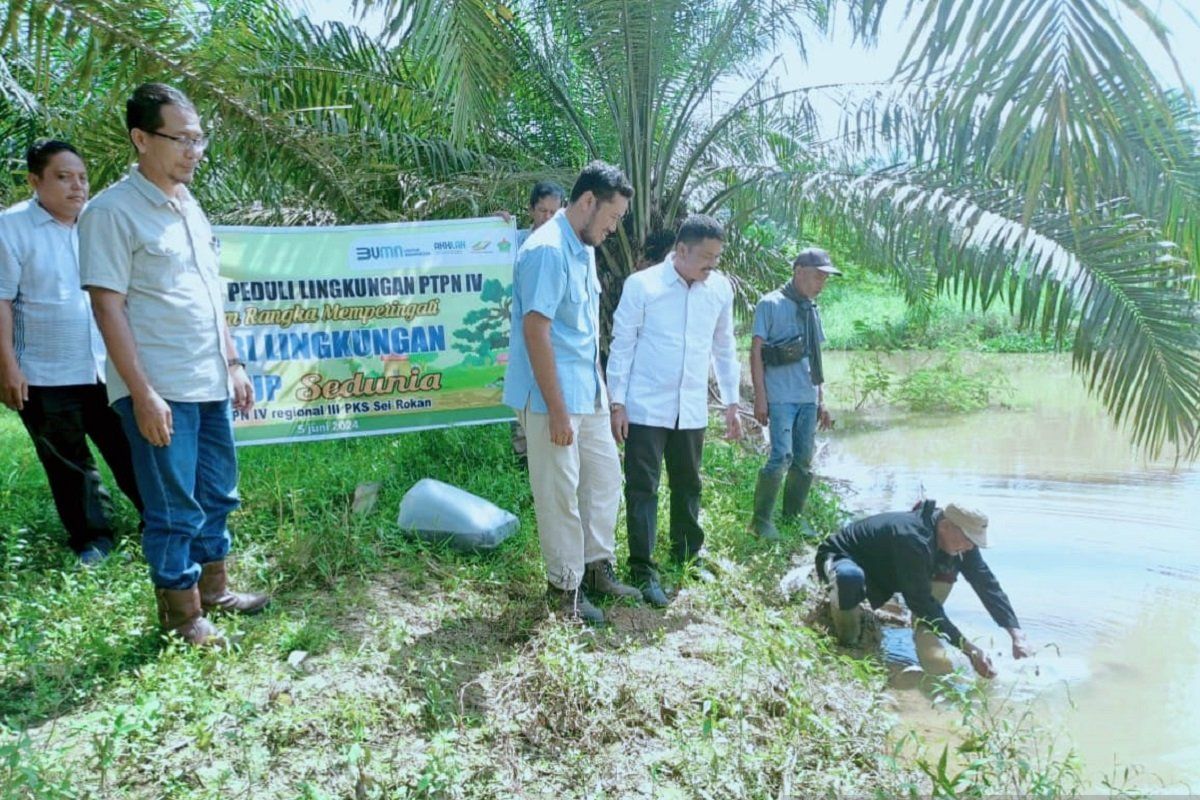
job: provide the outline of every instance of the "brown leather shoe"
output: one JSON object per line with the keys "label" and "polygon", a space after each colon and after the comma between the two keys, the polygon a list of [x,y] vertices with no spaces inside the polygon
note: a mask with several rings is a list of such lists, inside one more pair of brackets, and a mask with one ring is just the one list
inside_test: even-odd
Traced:
{"label": "brown leather shoe", "polygon": [[602,595],[618,598],[642,599],[641,589],[621,583],[617,578],[612,562],[604,560],[599,560],[585,565],[583,587],[591,596]]}
{"label": "brown leather shoe", "polygon": [[547,587],[547,600],[552,612],[558,614],[565,620],[584,623],[597,626],[602,625],[606,622],[603,612],[589,601],[581,587],[570,590],[563,590],[548,582]]}
{"label": "brown leather shoe", "polygon": [[222,646],[226,644],[224,636],[202,613],[199,591],[197,586],[182,590],[155,589],[159,621],[164,630],[169,634],[177,636],[190,644],[198,646]]}
{"label": "brown leather shoe", "polygon": [[205,612],[217,610],[247,614],[254,614],[263,610],[270,602],[269,595],[261,593],[241,593],[233,592],[228,589],[225,561],[202,564],[202,571],[198,584],[201,603]]}

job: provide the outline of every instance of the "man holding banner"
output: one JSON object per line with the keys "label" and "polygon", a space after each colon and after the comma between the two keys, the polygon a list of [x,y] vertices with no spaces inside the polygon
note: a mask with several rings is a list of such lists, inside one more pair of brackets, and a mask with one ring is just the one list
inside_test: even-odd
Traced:
{"label": "man holding banner", "polygon": [[639,598],[642,592],[615,579],[614,537],[621,487],[621,473],[616,447],[610,431],[607,393],[599,362],[599,287],[594,250],[616,229],[627,210],[634,189],[618,168],[595,160],[584,168],[572,189],[568,206],[531,234],[519,252],[514,271],[510,362],[505,376],[504,403],[514,409],[527,433],[530,478],[551,606],[568,618],[601,625],[605,616],[584,594]]}
{"label": "man holding banner", "polygon": [[518,247],[522,246],[531,234],[551,219],[563,206],[566,200],[566,193],[564,187],[553,181],[538,181],[532,188],[530,194],[528,208],[531,220],[530,228],[518,230],[516,243]]}
{"label": "man holding banner", "polygon": [[89,289],[96,320],[108,348],[108,396],[120,418],[131,447],[135,477],[144,502],[143,550],[155,586],[159,618],[164,629],[192,645],[219,645],[225,639],[204,613],[219,610],[254,613],[267,605],[268,595],[234,593],[227,588],[225,559],[231,545],[226,518],[239,505],[231,407],[247,412],[254,402],[252,386],[236,354],[226,325],[215,240],[207,218],[187,188],[208,144],[195,108],[182,92],[159,83],[138,86],[126,106],[126,124],[138,158],[126,177],[99,194],[79,222],[82,284]]}

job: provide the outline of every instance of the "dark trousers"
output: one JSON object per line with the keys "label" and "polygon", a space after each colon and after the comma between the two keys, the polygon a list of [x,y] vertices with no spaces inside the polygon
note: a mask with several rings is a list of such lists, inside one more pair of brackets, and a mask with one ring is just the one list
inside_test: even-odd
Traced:
{"label": "dark trousers", "polygon": [[37,455],[44,468],[57,511],[68,536],[68,544],[78,553],[97,540],[114,540],[111,521],[113,511],[112,498],[104,485],[87,442],[90,437],[108,464],[119,486],[141,513],[142,504],[132,469],[129,445],[118,417],[108,404],[104,384],[44,387],[29,386],[29,397],[19,415],[33,441]]}
{"label": "dark trousers", "polygon": [[631,572],[636,576],[657,572],[657,566],[653,560],[657,525],[658,493],[662,464],[665,456],[670,493],[671,560],[681,563],[697,555],[703,545],[704,535],[699,522],[701,484],[700,471],[705,429],[682,430],[630,424],[624,452],[626,513]]}

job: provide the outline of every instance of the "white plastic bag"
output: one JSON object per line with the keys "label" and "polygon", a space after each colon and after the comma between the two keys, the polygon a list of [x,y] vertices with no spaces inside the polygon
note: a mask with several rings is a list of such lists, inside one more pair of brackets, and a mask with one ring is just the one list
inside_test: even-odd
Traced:
{"label": "white plastic bag", "polygon": [[404,532],[430,542],[448,542],[454,549],[466,552],[492,550],[519,529],[519,518],[486,500],[459,488],[434,479],[426,478],[417,482],[402,498],[397,524]]}

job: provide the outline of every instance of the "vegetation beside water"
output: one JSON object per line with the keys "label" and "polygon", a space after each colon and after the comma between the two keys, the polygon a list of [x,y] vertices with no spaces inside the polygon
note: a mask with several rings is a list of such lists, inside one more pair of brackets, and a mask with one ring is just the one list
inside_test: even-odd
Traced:
{"label": "vegetation beside water", "polygon": [[1011,353],[1051,352],[1057,349],[1053,339],[1019,326],[1017,317],[1001,302],[983,311],[946,295],[929,298],[915,305],[908,304],[892,278],[852,263],[844,266],[844,275],[828,282],[819,300],[828,349],[861,351],[932,350],[976,350],[984,352]]}
{"label": "vegetation beside water", "polygon": [[[743,527],[759,457],[713,437],[706,452],[704,516],[716,569],[713,583],[667,572],[684,590],[666,615],[643,607],[610,607],[611,627],[593,632],[548,619],[527,479],[508,451],[508,426],[501,425],[241,450],[243,508],[234,517],[237,584],[272,588],[276,601],[261,618],[219,620],[242,640],[234,652],[214,654],[166,643],[158,632],[131,508],[121,500],[122,549],[97,570],[72,565],[41,472],[15,415],[0,415],[0,564],[0,796],[19,798],[663,797],[895,796],[932,791],[937,752],[924,761],[900,754],[877,662],[832,646],[812,597],[785,599],[776,585],[785,570],[810,563],[809,544],[795,527],[774,547],[750,539]],[[428,475],[452,482],[519,513],[522,531],[491,555],[466,556],[409,542],[393,524],[400,496],[414,481]],[[822,485],[813,497],[811,521],[819,531],[833,527],[841,514],[836,496]],[[356,485],[378,482],[379,503],[366,514],[349,510]],[[985,784],[960,782],[946,797],[965,796]]]}

